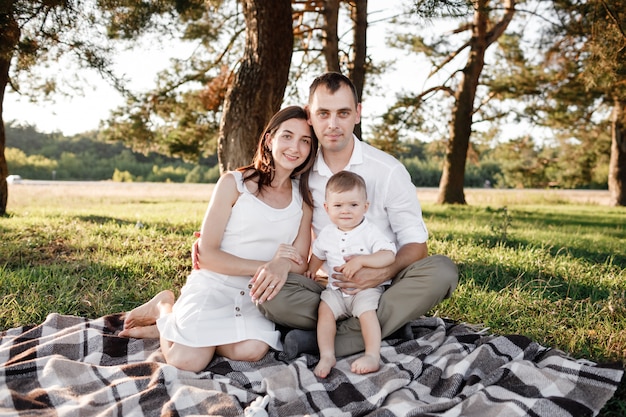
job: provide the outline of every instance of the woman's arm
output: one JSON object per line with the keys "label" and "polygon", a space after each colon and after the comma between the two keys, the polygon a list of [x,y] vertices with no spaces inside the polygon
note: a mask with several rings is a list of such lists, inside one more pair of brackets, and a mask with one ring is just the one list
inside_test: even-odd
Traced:
{"label": "woman's arm", "polygon": [[[251,295],[253,300],[260,303],[273,298],[280,290],[286,281],[288,273],[291,272],[303,274],[306,270],[308,265],[306,261],[310,250],[312,209],[303,202],[303,214],[299,228],[299,232],[291,247],[287,246],[279,249],[276,256],[269,262],[260,266],[252,279]],[[278,256],[279,252],[285,253],[285,249],[297,252],[297,258],[305,260],[302,262],[297,262],[293,259],[286,256]]]}
{"label": "woman's arm", "polygon": [[299,255],[303,261],[302,263],[291,262],[292,264],[291,272],[302,274],[307,270],[307,260],[309,256],[311,243],[311,232],[312,212],[312,208],[303,202],[303,214],[298,233],[293,245]]}
{"label": "woman's arm", "polygon": [[240,194],[237,188],[235,177],[228,172],[219,179],[213,191],[211,199],[203,220],[198,245],[198,267],[228,275],[252,276],[264,262],[241,258],[225,252],[220,249],[225,229],[231,214],[233,206],[236,202]]}

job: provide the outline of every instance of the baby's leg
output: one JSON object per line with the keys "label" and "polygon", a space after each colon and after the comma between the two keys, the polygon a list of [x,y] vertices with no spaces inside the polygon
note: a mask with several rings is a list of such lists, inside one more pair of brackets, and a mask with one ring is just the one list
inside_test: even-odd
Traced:
{"label": "baby's leg", "polygon": [[314,370],[314,374],[321,378],[326,378],[336,363],[334,344],[335,344],[336,324],[335,317],[331,309],[325,301],[321,301],[318,310],[317,337],[320,354],[320,359]]}
{"label": "baby's leg", "polygon": [[375,309],[363,313],[359,316],[365,347],[365,354],[352,363],[351,368],[352,372],[359,374],[365,374],[377,371],[380,367],[380,354],[381,332]]}

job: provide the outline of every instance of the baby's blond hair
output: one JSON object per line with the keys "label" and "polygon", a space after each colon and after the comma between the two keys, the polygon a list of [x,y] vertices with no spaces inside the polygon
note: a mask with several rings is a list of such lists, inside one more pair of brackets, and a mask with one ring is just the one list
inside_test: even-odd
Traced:
{"label": "baby's blond hair", "polygon": [[367,199],[366,183],[363,178],[359,175],[355,173],[347,171],[340,171],[332,176],[329,180],[326,186],[326,198],[330,192],[335,193],[342,193],[356,188],[362,191]]}

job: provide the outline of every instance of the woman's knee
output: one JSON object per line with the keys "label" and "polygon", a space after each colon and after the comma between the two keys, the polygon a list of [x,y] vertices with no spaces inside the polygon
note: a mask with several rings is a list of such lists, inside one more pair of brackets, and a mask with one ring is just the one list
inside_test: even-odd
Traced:
{"label": "woman's knee", "polygon": [[232,345],[232,350],[230,353],[229,358],[235,360],[252,362],[256,362],[260,360],[267,354],[269,350],[269,346],[265,343],[257,340],[248,340],[246,341],[237,343]]}
{"label": "woman's knee", "polygon": [[197,348],[193,348],[181,345],[173,344],[169,349],[165,355],[166,361],[169,364],[179,369],[194,372],[200,372],[208,366],[214,355],[215,351],[215,347]]}
{"label": "woman's knee", "polygon": [[171,355],[166,359],[167,363],[179,369],[187,371],[196,372],[200,372],[206,368],[210,362],[212,358],[201,357],[186,355]]}

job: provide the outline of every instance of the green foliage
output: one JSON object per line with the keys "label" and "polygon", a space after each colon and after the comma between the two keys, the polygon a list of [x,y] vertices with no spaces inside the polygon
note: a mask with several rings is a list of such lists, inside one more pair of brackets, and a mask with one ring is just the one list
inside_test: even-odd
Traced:
{"label": "green foliage", "polygon": [[220,174],[220,170],[218,165],[208,168],[207,167],[198,165],[192,170],[188,173],[185,179],[185,182],[190,183],[216,183],[219,178]]}
{"label": "green foliage", "polygon": [[509,231],[512,225],[512,218],[506,206],[501,207],[501,208],[494,210],[490,227],[491,231],[495,234],[498,241],[502,243],[506,243],[509,235]]}
{"label": "green foliage", "polygon": [[438,187],[442,171],[441,164],[430,161],[425,161],[416,157],[406,159],[402,159],[401,161],[407,169],[411,177],[412,183],[418,187]]}
{"label": "green foliage", "polygon": [[51,178],[51,174],[56,170],[58,163],[41,155],[33,155],[27,156],[22,150],[15,148],[7,148],[5,151],[5,156],[8,162],[9,172],[18,174],[25,178]]}
{"label": "green foliage", "polygon": [[115,167],[114,173],[111,179],[115,182],[133,182],[134,178],[132,174],[130,172],[126,171],[121,171],[116,168]]}
{"label": "green foliage", "polygon": [[[123,182],[134,181],[165,182],[208,182],[214,179],[216,175],[206,175],[210,167],[185,162],[179,159],[152,152],[147,154],[135,152],[120,142],[108,143],[99,140],[93,132],[69,138],[56,134],[40,134],[31,127],[17,127],[7,124],[7,145],[6,156],[11,173],[19,174],[24,178],[46,180],[110,180]],[[217,165],[216,158],[202,159],[201,163]],[[194,170],[202,175],[189,175]]]}
{"label": "green foliage", "polygon": [[[412,183],[418,187],[438,187],[442,172],[441,161],[434,158],[425,160],[417,157],[403,158],[401,160],[407,169],[411,177]],[[469,164],[466,166],[465,181],[465,187],[481,188],[488,184],[488,186],[497,185],[502,173],[500,164],[489,161],[478,164]]]}

